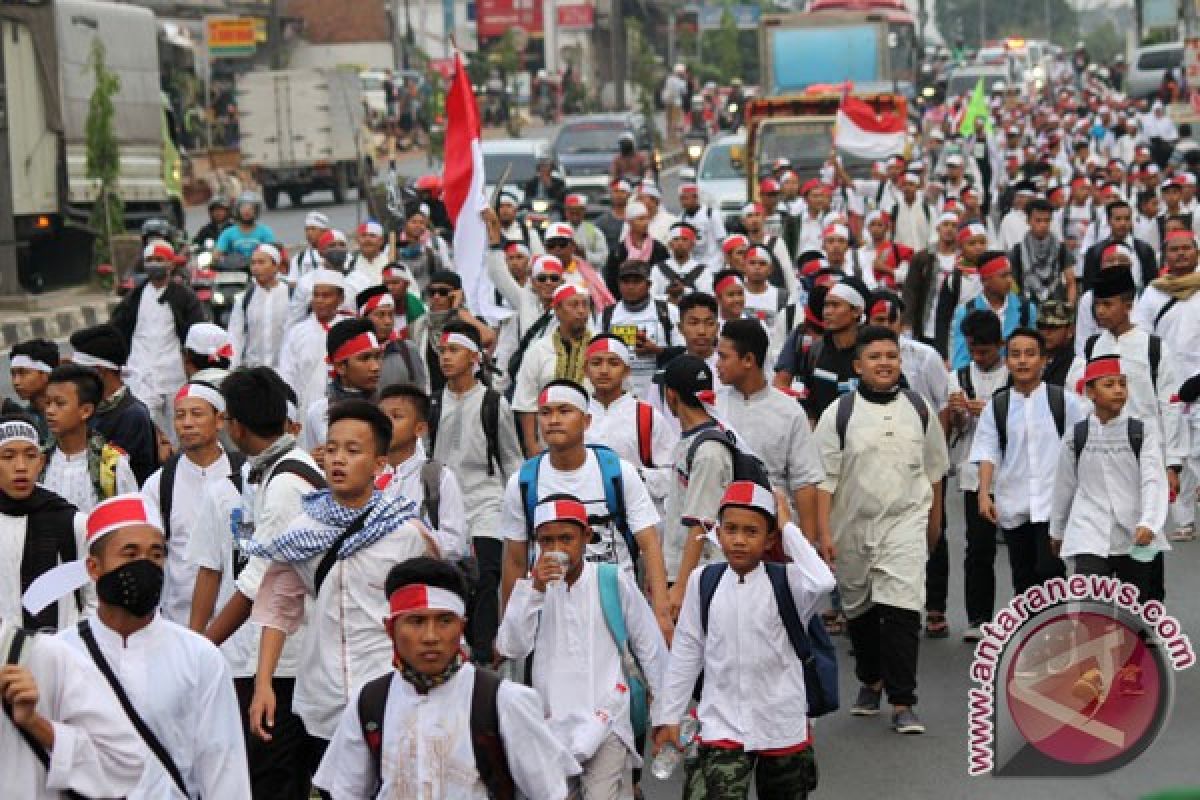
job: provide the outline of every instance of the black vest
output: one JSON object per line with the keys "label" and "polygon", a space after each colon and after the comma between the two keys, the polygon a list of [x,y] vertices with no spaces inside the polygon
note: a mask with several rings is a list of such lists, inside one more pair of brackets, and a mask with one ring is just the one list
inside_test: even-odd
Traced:
{"label": "black vest", "polygon": [[[79,556],[76,545],[74,522],[77,509],[58,495],[38,486],[27,500],[14,500],[0,493],[0,514],[27,518],[24,546],[20,566],[21,589],[23,594],[35,579],[59,564],[76,560]],[[29,630],[58,629],[58,604],[54,603],[36,615],[23,611],[23,626]],[[77,592],[75,601],[81,610],[80,598]]]}

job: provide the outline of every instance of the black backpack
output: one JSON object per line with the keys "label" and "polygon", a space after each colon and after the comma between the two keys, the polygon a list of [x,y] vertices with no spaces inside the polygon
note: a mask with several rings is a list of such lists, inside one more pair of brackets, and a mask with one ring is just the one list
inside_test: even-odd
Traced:
{"label": "black backpack", "polygon": [[696,452],[702,444],[712,441],[720,443],[731,453],[733,471],[733,481],[750,481],[769,489],[771,485],[768,471],[763,461],[757,456],[743,449],[738,443],[733,433],[721,427],[715,422],[694,436],[688,448],[685,462],[690,476]]}
{"label": "black backpack", "polygon": [[[664,346],[670,346],[673,327],[669,313],[669,306],[667,300],[655,299],[654,302],[657,319],[665,338]],[[602,330],[607,331],[611,328],[613,316],[616,308],[616,303],[604,309],[602,313]]]}
{"label": "black backpack", "polygon": [[506,393],[507,399],[512,400],[517,380],[517,376],[523,361],[524,356],[529,346],[546,331],[554,316],[552,311],[545,311],[520,338],[518,345],[507,364],[507,373],[509,380],[509,385]]}
{"label": "black backpack", "polygon": [[[163,527],[164,539],[169,542],[171,535],[171,513],[173,505],[173,493],[177,472],[182,453],[175,453],[163,464],[159,490],[159,504]],[[242,468],[246,460],[245,456],[240,453],[232,451],[226,451],[226,455],[230,463],[231,471],[227,478],[240,494],[243,488],[242,473]]]}
{"label": "black backpack", "polygon": [[[492,477],[495,473],[495,468],[499,461],[499,433],[500,393],[486,386],[480,413],[480,423],[485,436],[487,459],[487,474]],[[431,398],[428,426],[429,455],[432,460],[435,448],[445,388],[434,393]],[[515,384],[515,375],[512,380]]]}
{"label": "black backpack", "polygon": [[[1145,435],[1145,429],[1143,421],[1130,416],[1127,420],[1127,435],[1129,443],[1136,459],[1140,462],[1140,456]],[[1090,431],[1089,420],[1085,418],[1074,425],[1073,432],[1073,451],[1076,467],[1086,445]]]}
{"label": "black backpack", "polygon": [[[844,450],[850,420],[858,393],[857,391],[853,391],[839,397],[836,415],[836,429],[838,436],[840,449]],[[911,389],[901,388],[900,393],[907,398],[914,408],[921,421],[923,434],[928,430],[929,422],[929,411],[928,407],[920,395]]]}
{"label": "black backpack", "polygon": [[[1011,399],[1011,388],[1004,388],[995,393],[992,401],[993,417],[998,437],[999,449],[1003,457],[1007,446],[1007,417]],[[1063,387],[1050,384],[1045,384],[1047,399],[1060,441],[1065,432],[1065,396]]]}
{"label": "black backpack", "polygon": [[[1157,385],[1158,371],[1162,355],[1162,338],[1152,333],[1148,335],[1147,355],[1150,368],[1152,386],[1157,392]],[[1091,360],[1095,346],[1100,338],[1100,334],[1094,334],[1086,341],[1084,350],[1086,362]]]}
{"label": "black backpack", "polygon": [[[497,703],[498,691],[504,679],[492,671],[476,667],[471,700],[469,721],[472,746],[477,770],[492,800],[514,800],[516,789],[508,764],[505,745],[499,725]],[[382,785],[381,760],[383,726],[388,695],[395,672],[389,672],[364,684],[358,696],[357,709],[363,738],[371,755],[375,784],[370,796],[376,795]]]}

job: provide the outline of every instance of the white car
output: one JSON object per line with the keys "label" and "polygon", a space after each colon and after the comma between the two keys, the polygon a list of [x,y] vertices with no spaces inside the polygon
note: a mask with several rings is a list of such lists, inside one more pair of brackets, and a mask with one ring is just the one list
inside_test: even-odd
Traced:
{"label": "white car", "polygon": [[484,162],[486,196],[490,199],[497,183],[509,164],[511,169],[503,187],[515,195],[520,203],[524,201],[523,186],[536,175],[536,165],[539,158],[552,157],[549,141],[545,139],[494,139],[483,141],[481,145]]}
{"label": "white car", "polygon": [[738,146],[745,150],[745,134],[726,134],[708,144],[696,168],[696,181],[702,204],[720,212],[726,220],[738,217],[747,200],[747,179],[743,165],[734,165],[731,155],[732,147]]}
{"label": "white car", "polygon": [[372,115],[382,117],[386,116],[387,110],[386,95],[384,89],[384,83],[390,75],[387,71],[378,69],[369,69],[359,72],[359,78],[362,89],[362,96],[368,112]]}

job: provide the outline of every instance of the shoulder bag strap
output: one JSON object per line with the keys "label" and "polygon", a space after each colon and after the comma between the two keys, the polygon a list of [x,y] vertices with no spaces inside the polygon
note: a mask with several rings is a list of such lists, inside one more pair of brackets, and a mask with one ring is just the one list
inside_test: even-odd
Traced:
{"label": "shoulder bag strap", "polygon": [[190,797],[180,771],[170,754],[147,724],[137,712],[119,680],[113,672],[99,647],[91,630],[87,619],[81,619],[78,624],[78,632],[93,660],[109,684],[121,705],[126,715],[138,733],[166,770],[179,791],[186,797]]}
{"label": "shoulder bag strap", "polygon": [[354,520],[350,524],[324,554],[318,565],[314,578],[314,596],[318,594],[328,574],[338,559],[338,554],[343,544],[353,535],[360,531],[364,526],[367,519],[374,507],[367,509]]}

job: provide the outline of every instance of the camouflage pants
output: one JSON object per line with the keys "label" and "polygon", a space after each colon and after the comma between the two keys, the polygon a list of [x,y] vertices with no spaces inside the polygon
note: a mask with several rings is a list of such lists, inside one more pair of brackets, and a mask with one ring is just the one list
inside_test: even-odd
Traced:
{"label": "camouflage pants", "polygon": [[684,800],[745,800],[748,796],[752,775],[759,800],[804,800],[817,785],[817,769],[814,752],[811,747],[797,753],[783,756],[764,756],[739,750],[702,747],[696,763],[690,765],[685,777]]}

